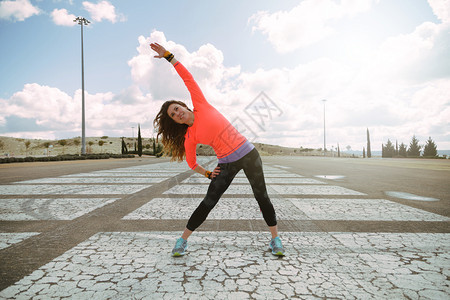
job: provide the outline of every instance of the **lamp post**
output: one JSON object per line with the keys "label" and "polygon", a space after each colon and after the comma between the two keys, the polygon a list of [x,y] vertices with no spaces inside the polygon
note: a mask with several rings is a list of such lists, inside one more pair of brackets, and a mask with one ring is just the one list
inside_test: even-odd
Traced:
{"label": "lamp post", "polygon": [[86,154],[86,148],[85,129],[85,103],[84,82],[84,61],[83,40],[83,25],[87,25],[91,22],[86,19],[81,17],[77,17],[74,21],[74,22],[78,22],[79,25],[81,25],[81,55],[82,77],[82,143],[81,154]]}
{"label": "lamp post", "polygon": [[325,123],[326,125],[325,120],[325,104],[327,100],[325,99],[322,100],[324,104],[324,110],[323,112],[324,116],[323,120],[324,118],[324,149],[323,147],[324,151],[324,157],[326,153],[326,128]]}

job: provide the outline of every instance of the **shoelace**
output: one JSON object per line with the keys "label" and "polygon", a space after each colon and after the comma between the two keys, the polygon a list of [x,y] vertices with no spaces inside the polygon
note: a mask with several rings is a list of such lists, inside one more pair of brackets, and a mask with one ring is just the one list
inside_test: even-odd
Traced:
{"label": "shoelace", "polygon": [[274,240],[273,238],[273,247],[276,248],[282,248],[282,244],[280,239],[279,238],[275,238]]}
{"label": "shoelace", "polygon": [[176,247],[174,248],[183,248],[183,246],[184,240],[181,238],[179,238],[176,243]]}

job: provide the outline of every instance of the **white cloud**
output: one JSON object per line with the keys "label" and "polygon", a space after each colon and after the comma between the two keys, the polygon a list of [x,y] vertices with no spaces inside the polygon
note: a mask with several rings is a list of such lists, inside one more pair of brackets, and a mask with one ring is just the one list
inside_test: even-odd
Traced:
{"label": "white cloud", "polygon": [[[5,102],[2,111],[2,116],[9,116],[13,115],[22,118],[30,119],[31,118],[36,120],[39,125],[56,123],[57,124],[71,122],[71,117],[74,110],[73,102],[71,97],[58,89],[33,83],[34,84],[25,84],[23,90],[15,93],[12,97]],[[50,106],[52,109],[48,109]]]}
{"label": "white cloud", "polygon": [[450,0],[428,0],[428,2],[432,9],[434,14],[444,23],[446,23],[450,22]]}
{"label": "white cloud", "polygon": [[187,91],[183,83],[178,77],[174,69],[169,67],[166,61],[154,58],[154,53],[148,45],[152,42],[156,42],[161,44],[174,53],[179,60],[195,75],[198,83],[202,85],[203,92],[215,98],[218,94],[222,94],[229,90],[230,88],[228,79],[237,75],[240,70],[240,67],[228,68],[223,67],[223,53],[210,44],[203,45],[195,52],[189,53],[184,46],[175,43],[171,41],[167,41],[163,33],[158,31],[153,31],[148,39],[140,35],[139,40],[138,54],[128,62],[133,80],[142,88],[150,92],[154,99],[162,100],[177,99],[185,100],[190,99]]}
{"label": "white cloud", "polygon": [[[7,132],[9,136],[24,137],[55,138],[66,138],[81,135],[81,90],[77,90],[72,97],[57,88],[45,86],[34,83],[25,85],[21,91],[17,92],[8,99],[0,99],[0,135]],[[142,128],[146,130],[147,137],[151,132],[152,122],[154,117],[161,104],[152,100],[150,95],[145,95],[135,88],[129,88],[117,96],[109,92],[105,93],[90,94],[85,92],[86,136],[100,136],[104,135],[119,136],[129,136],[130,126],[140,123]],[[123,100],[131,97],[138,99],[132,103],[127,103]]]}
{"label": "white cloud", "polygon": [[72,20],[75,20],[76,16],[72,14],[69,14],[67,10],[65,9],[54,9],[51,14],[52,19],[53,21],[56,25],[67,26],[74,26],[77,24]]}
{"label": "white cloud", "polygon": [[38,15],[40,13],[40,9],[34,6],[27,0],[18,0],[14,1],[0,1],[0,19],[23,21],[28,18],[34,15]]}
{"label": "white cloud", "polygon": [[100,22],[104,19],[116,24],[117,21],[125,21],[125,17],[116,13],[115,7],[111,3],[107,1],[100,1],[96,4],[84,0],[83,5],[84,9],[90,13],[92,20],[96,22]]}
{"label": "white cloud", "polygon": [[[421,71],[426,64],[445,64],[448,51],[447,24],[423,23],[410,33],[389,38],[374,52],[373,59],[362,65],[350,65],[327,58],[321,58],[287,68],[258,69],[253,72],[242,72],[239,66],[225,67],[223,53],[213,45],[205,44],[190,53],[183,45],[167,40],[162,32],[153,31],[149,37],[139,36],[136,55],[128,61],[133,84],[118,94],[106,93],[86,94],[87,135],[108,135],[113,136],[130,135],[130,127],[140,123],[143,130],[151,131],[153,119],[164,101],[171,99],[185,100],[190,107],[189,95],[183,83],[172,67],[163,59],[155,59],[153,51],[149,47],[150,42],[158,42],[174,53],[193,75],[209,101],[231,121],[239,117],[258,135],[257,142],[290,146],[323,147],[323,106],[322,99],[326,99],[327,133],[328,148],[339,143],[342,151],[348,145],[357,150],[365,146],[367,126],[371,134],[372,150],[377,150],[388,140],[408,143],[414,133],[423,143],[430,135],[437,144],[439,149],[450,148],[450,105],[448,95],[450,88],[450,75],[422,76]],[[81,130],[81,90],[76,91],[72,97],[55,88],[31,84],[8,99],[0,100],[0,129],[7,128],[12,117],[34,120],[37,129],[47,127],[49,134],[71,128],[75,137]],[[261,131],[256,123],[245,116],[244,110],[263,90],[282,111],[282,115],[274,118],[265,124],[265,130]],[[412,77],[407,73],[420,74]]]}
{"label": "white cloud", "polygon": [[[323,98],[327,99],[327,139],[329,146],[340,143],[341,149],[350,144],[353,149],[361,149],[365,144],[366,127],[371,130],[372,143],[375,150],[388,138],[408,143],[413,134],[424,140],[430,135],[436,140],[447,140],[450,133],[442,133],[442,128],[448,128],[449,104],[443,100],[450,89],[450,80],[429,78],[410,78],[406,75],[420,66],[432,50],[446,38],[442,33],[443,29],[435,24],[425,23],[409,34],[390,38],[384,44],[374,51],[373,60],[363,65],[348,65],[325,57],[289,68],[258,69],[253,72],[241,72],[239,67],[224,67],[222,52],[209,44],[201,46],[197,51],[189,52],[183,46],[167,40],[162,32],[154,31],[149,38],[139,37],[138,54],[129,61],[133,78],[136,84],[151,93],[154,100],[162,101],[174,98],[181,100],[190,99],[183,84],[173,69],[167,66],[167,62],[153,58],[153,54],[148,46],[149,42],[157,42],[165,46],[191,71],[209,101],[231,121],[239,117],[259,135],[257,141],[292,146],[323,147]],[[262,90],[284,111],[281,116],[270,121],[262,132],[253,121],[245,118],[244,109]],[[441,63],[445,57],[443,51],[441,55],[432,58]]]}
{"label": "white cloud", "polygon": [[249,22],[254,24],[253,31],[260,31],[267,36],[269,41],[279,53],[285,53],[314,44],[332,34],[334,29],[326,23],[330,21],[353,15],[369,10],[374,0],[361,0],[357,1],[353,0],[341,1],[340,3],[330,0],[305,0],[289,11],[280,11],[272,13],[265,11],[261,11],[250,17]]}

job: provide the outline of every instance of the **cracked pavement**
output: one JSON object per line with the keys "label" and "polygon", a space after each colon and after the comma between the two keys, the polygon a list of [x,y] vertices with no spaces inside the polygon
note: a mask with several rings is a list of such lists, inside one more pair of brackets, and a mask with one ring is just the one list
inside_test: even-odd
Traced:
{"label": "cracked pavement", "polygon": [[[143,161],[136,165],[110,169],[75,172],[63,175],[15,181],[0,185],[0,256],[1,280],[0,299],[175,299],[308,299],[327,298],[350,299],[448,299],[450,294],[450,219],[447,215],[425,210],[393,199],[384,199],[365,190],[357,190],[341,180],[344,176],[331,172],[326,180],[321,173],[305,174],[280,160],[273,162],[268,158],[263,158],[268,191],[277,212],[281,238],[286,250],[285,258],[273,257],[268,249],[270,235],[244,175],[240,173],[201,227],[189,238],[187,255],[179,258],[170,257],[170,252],[191,214],[201,200],[207,188],[208,181],[188,169],[187,165],[158,160]],[[216,159],[200,157],[200,163],[214,167]]]}

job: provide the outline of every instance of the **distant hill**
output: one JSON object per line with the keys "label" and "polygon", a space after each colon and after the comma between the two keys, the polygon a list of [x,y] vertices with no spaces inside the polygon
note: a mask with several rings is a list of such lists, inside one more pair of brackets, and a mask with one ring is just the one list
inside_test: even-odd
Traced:
{"label": "distant hill", "polygon": [[[0,136],[0,156],[43,156],[47,155],[74,154],[81,154],[81,138],[79,137],[68,139],[63,139],[67,142],[65,146],[61,145],[58,140],[25,139]],[[121,154],[121,138],[117,137],[86,137],[86,153],[102,153]],[[125,138],[125,141],[128,145],[129,150],[134,150],[134,141],[138,139]],[[144,142],[144,146],[151,143],[148,138]],[[99,141],[103,142],[102,146],[99,145]],[[29,142],[29,146],[27,147],[27,142]]]}
{"label": "distant hill", "polygon": [[[69,139],[65,139],[66,145],[62,146],[59,140],[26,139],[0,136],[0,157],[9,156],[16,156],[20,157],[29,156],[38,156],[68,154],[80,154],[81,150],[81,138],[79,137]],[[293,148],[267,144],[257,143],[253,143],[261,155],[300,156],[322,156],[323,152],[319,149],[303,148]],[[86,153],[100,153],[121,154],[121,142],[122,138],[105,136],[103,137],[86,137]],[[214,152],[210,146],[204,145],[198,145],[197,152],[200,155],[214,155]],[[341,157],[362,157],[362,151],[341,151]],[[137,138],[124,138],[125,143],[127,144],[128,150],[133,151],[135,141],[137,144]],[[143,138],[143,146],[144,150],[153,148],[149,138]],[[450,156],[450,150],[437,150],[440,156],[445,155]],[[381,157],[381,151],[372,151],[372,156],[377,157]],[[337,156],[337,152],[335,150],[332,155]],[[327,156],[331,156],[331,152],[327,152]],[[104,145],[99,145],[100,140]],[[29,144],[27,149],[27,142]]]}
{"label": "distant hill", "polygon": [[[60,142],[61,140],[26,139],[0,136],[0,156],[15,156],[17,157],[32,156],[58,155],[63,154],[80,154],[81,150],[81,137],[66,139],[64,147]],[[86,153],[102,153],[121,154],[121,138],[117,137],[86,137]],[[323,155],[321,151],[315,149],[299,148],[292,148],[259,143],[253,143],[261,155],[298,155],[319,156]],[[215,155],[212,147],[205,145],[198,145],[197,152],[200,155]],[[137,138],[123,138],[127,145],[129,151],[134,150],[134,143],[137,142]],[[149,138],[143,138],[143,149],[152,148],[151,142]],[[99,146],[99,141],[103,141],[103,146]]]}

